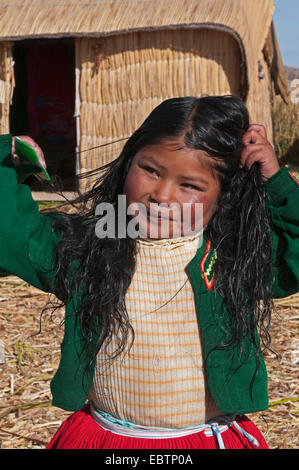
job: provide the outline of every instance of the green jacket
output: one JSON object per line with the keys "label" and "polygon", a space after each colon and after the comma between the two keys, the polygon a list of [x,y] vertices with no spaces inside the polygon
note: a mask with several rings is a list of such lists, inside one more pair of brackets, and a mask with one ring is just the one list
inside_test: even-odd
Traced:
{"label": "green jacket", "polygon": [[[55,245],[59,239],[59,233],[52,230],[52,221],[57,214],[40,214],[38,205],[32,198],[30,189],[27,185],[17,183],[20,179],[20,167],[15,168],[10,157],[12,139],[10,135],[0,136],[0,276],[16,275],[41,291],[54,293],[54,281],[55,277],[54,256]],[[217,313],[211,316],[210,305],[213,289],[209,289],[211,274],[209,269],[212,253],[209,247],[209,241],[204,239],[203,244],[189,264],[188,269],[195,296],[196,307],[201,335],[206,374],[210,391],[219,409],[224,413],[247,413],[268,408],[267,377],[264,361],[260,352],[260,365],[253,386],[253,403],[250,394],[250,383],[257,369],[257,361],[253,346],[248,339],[240,360],[237,349],[233,347],[208,353],[222,340],[222,331],[219,327]],[[278,299],[299,292],[299,185],[285,167],[264,183],[270,199],[269,205],[274,226],[272,235],[275,260],[275,283],[273,297]],[[76,312],[77,302],[75,291],[72,300],[66,304],[65,333],[61,349],[60,364],[51,384],[54,405],[70,411],[80,409],[86,401],[93,377],[94,365],[85,373],[88,358],[83,349]],[[216,296],[216,305],[220,307],[222,299]],[[222,316],[220,321],[226,321]]]}

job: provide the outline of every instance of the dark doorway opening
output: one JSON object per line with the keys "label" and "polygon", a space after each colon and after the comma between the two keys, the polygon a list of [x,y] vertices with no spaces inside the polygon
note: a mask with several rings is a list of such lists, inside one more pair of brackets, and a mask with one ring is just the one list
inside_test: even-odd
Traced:
{"label": "dark doorway opening", "polygon": [[[76,167],[76,124],[74,116],[75,102],[75,51],[74,40],[70,39],[43,39],[18,41],[14,44],[13,51],[15,78],[15,86],[12,105],[10,111],[10,132],[14,135],[29,135],[39,144],[45,155],[48,173],[52,176],[57,175],[64,191],[73,191],[77,190],[75,181]],[[42,184],[33,176],[29,176],[26,181],[32,191],[48,191],[47,183]]]}

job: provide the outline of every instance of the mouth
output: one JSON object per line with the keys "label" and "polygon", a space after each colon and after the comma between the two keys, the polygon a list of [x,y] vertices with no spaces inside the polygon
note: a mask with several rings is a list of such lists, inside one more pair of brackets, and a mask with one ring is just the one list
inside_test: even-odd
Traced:
{"label": "mouth", "polygon": [[147,208],[147,219],[152,221],[163,222],[173,222],[173,218],[169,216],[169,213],[162,212],[158,211],[148,210]]}
{"label": "mouth", "polygon": [[151,204],[150,206],[146,206],[146,208],[147,218],[150,219],[167,222],[165,221],[173,222],[174,218],[172,212],[174,211],[167,209],[169,208],[157,205],[157,207],[154,206],[156,205]]}

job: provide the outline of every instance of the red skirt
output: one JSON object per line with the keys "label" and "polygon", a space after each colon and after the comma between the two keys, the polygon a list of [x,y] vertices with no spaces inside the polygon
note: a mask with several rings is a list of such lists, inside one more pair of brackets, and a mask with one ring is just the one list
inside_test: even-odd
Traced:
{"label": "red skirt", "polygon": [[[45,449],[219,449],[218,440],[213,436],[207,437],[203,431],[181,437],[160,439],[149,439],[123,436],[103,429],[91,416],[89,405],[85,405],[81,410],[70,415],[58,430]],[[225,431],[221,435],[225,449],[269,449],[261,433],[252,421],[243,415],[237,417],[236,420],[240,427],[252,436],[258,441],[258,447],[251,442],[237,429],[232,425]]]}

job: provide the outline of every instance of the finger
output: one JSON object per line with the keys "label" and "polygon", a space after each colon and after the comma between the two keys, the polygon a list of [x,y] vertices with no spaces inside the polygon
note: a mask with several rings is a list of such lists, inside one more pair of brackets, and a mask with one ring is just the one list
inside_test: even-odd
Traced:
{"label": "finger", "polygon": [[256,162],[258,162],[261,164],[263,163],[260,158],[260,151],[258,150],[255,151],[250,153],[245,160],[242,166],[244,168],[248,170],[250,169],[252,165]]}
{"label": "finger", "polygon": [[259,152],[264,149],[264,144],[260,143],[252,144],[254,143],[251,144],[246,146],[243,150],[240,156],[239,163],[239,164],[241,167],[245,165],[244,164],[246,160],[252,153]]}
{"label": "finger", "polygon": [[260,124],[252,124],[249,126],[249,130],[253,130],[259,133],[266,139],[267,139],[267,132],[265,126],[264,126]]}
{"label": "finger", "polygon": [[245,133],[242,139],[243,144],[246,145],[259,143],[263,143],[267,142],[267,141],[262,133],[254,129],[249,129],[246,134]]}
{"label": "finger", "polygon": [[20,160],[19,156],[15,153],[13,153],[11,154],[12,160],[15,166],[19,164],[20,164]]}

